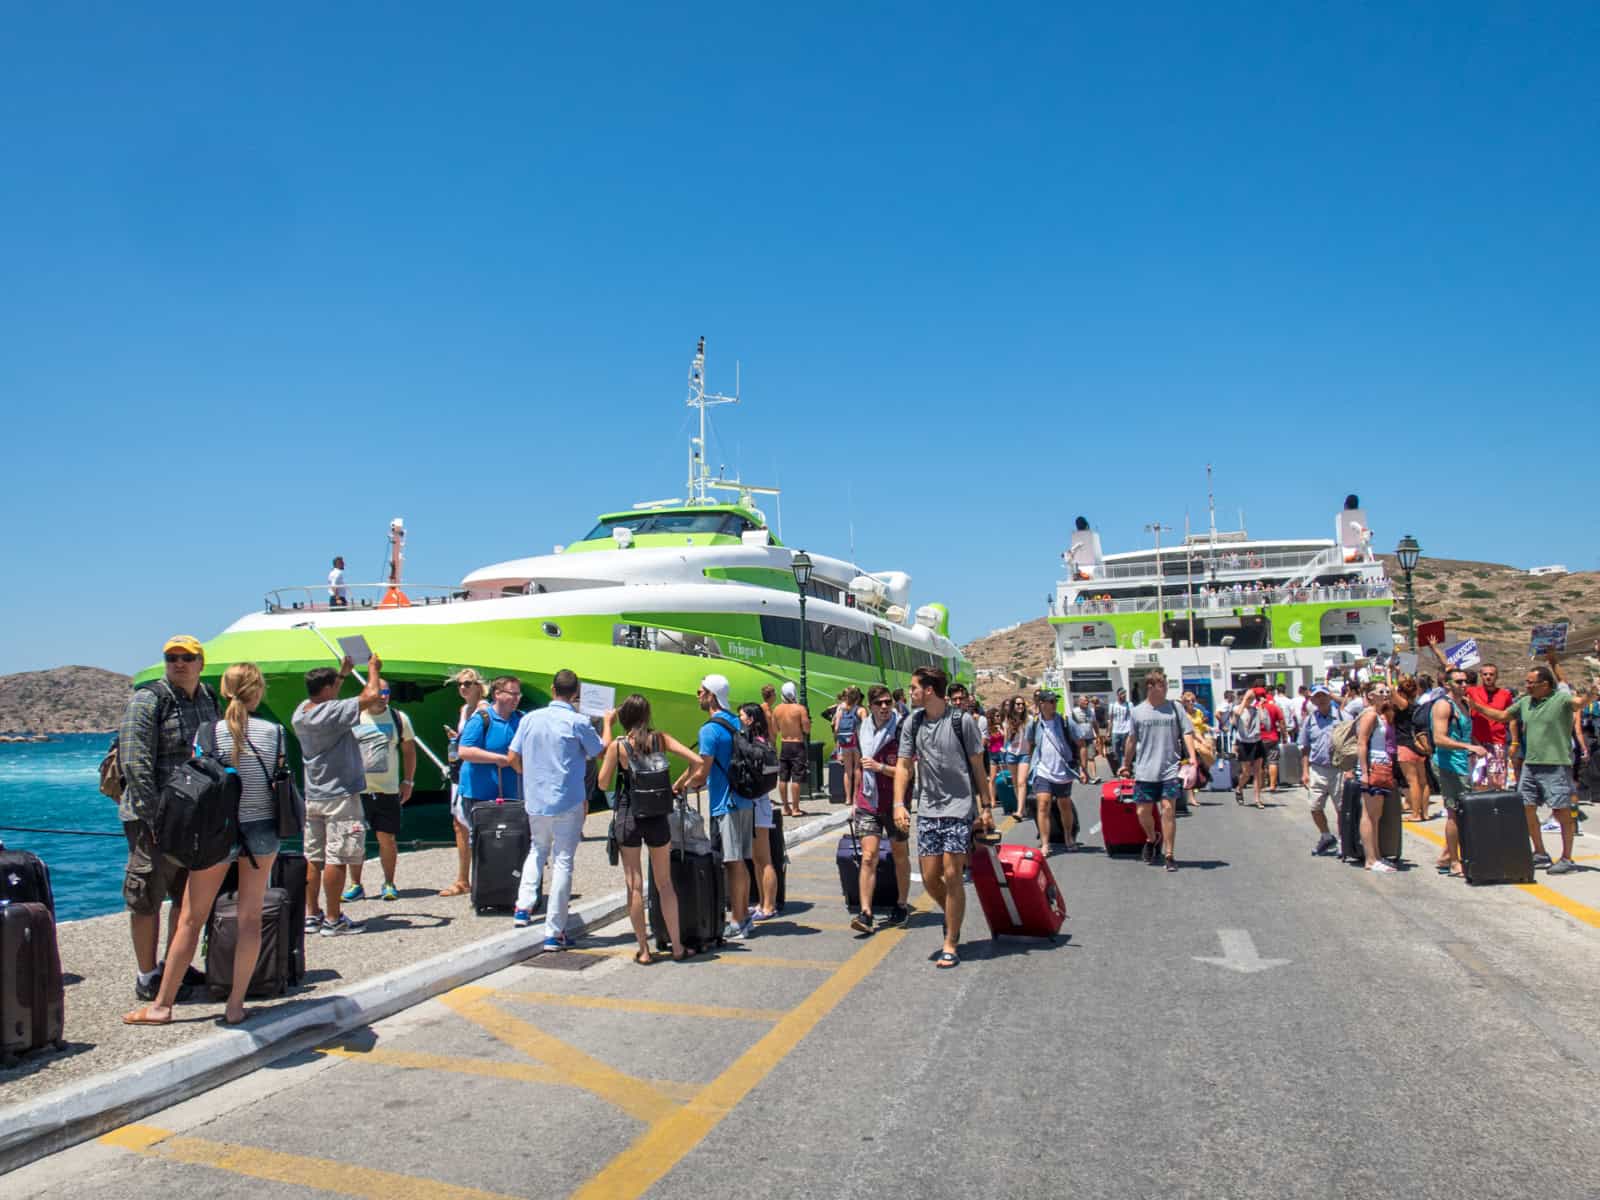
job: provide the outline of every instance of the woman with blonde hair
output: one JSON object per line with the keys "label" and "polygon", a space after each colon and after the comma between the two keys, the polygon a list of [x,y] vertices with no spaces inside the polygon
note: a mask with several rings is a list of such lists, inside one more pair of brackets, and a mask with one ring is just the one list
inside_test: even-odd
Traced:
{"label": "woman with blonde hair", "polygon": [[458,860],[458,878],[452,884],[437,893],[442,897],[453,897],[470,893],[470,827],[456,776],[459,766],[454,750],[467,723],[477,712],[488,708],[485,681],[475,669],[465,666],[445,681],[456,685],[461,702],[455,727],[444,726],[452,748],[450,802]]}
{"label": "woman with blonde hair", "polygon": [[[701,768],[702,758],[670,735],[651,729],[651,706],[646,698],[636,693],[626,697],[619,709],[607,714],[606,726],[621,723],[626,735],[608,742],[596,779],[602,789],[609,788],[614,778],[621,777],[616,803],[615,832],[625,873],[629,916],[639,945],[633,959],[641,966],[653,962],[647,930],[641,846],[648,847],[652,878],[656,884],[674,961],[682,961],[697,952],[682,943],[678,901],[671,877],[671,833],[668,815],[659,811],[665,794],[660,790],[668,776],[665,754],[669,752],[689,765],[669,786],[673,793],[681,793],[685,780]],[[646,798],[635,795],[635,783],[651,789],[649,816],[640,814]]]}
{"label": "woman with blonde hair", "polygon": [[[244,1009],[244,999],[259,959],[264,894],[279,847],[277,814],[272,780],[285,761],[284,727],[253,715],[265,695],[265,681],[256,663],[235,663],[222,674],[221,693],[227,703],[224,717],[212,727],[212,746],[204,752],[234,769],[240,780],[239,839],[245,853],[234,851],[238,867],[237,935],[233,963],[233,976],[224,1016],[225,1023],[238,1026],[254,1014]],[[225,860],[212,867],[190,871],[179,926],[168,951],[170,962],[188,963],[192,958],[232,860]],[[134,1025],[164,1025],[172,1021],[172,1006],[182,981],[183,971],[165,972],[155,1001],[124,1016],[125,1023]]]}

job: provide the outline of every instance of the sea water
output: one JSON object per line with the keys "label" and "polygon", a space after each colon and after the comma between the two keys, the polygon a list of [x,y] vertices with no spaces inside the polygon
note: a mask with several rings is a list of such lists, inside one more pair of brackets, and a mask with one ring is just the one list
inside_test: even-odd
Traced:
{"label": "sea water", "polygon": [[[0,744],[0,839],[8,849],[28,849],[45,861],[51,872],[58,920],[70,920],[121,911],[121,892],[127,849],[115,803],[98,791],[98,764],[111,740],[111,734],[78,734],[39,744]],[[78,832],[45,833],[17,832],[18,827]]]}

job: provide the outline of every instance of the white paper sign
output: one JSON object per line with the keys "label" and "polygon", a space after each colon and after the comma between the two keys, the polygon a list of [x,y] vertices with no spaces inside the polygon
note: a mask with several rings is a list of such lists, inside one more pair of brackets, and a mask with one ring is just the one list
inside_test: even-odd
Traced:
{"label": "white paper sign", "polygon": [[349,656],[354,664],[358,667],[364,668],[373,655],[364,636],[358,634],[338,638],[338,643],[343,653]]}
{"label": "white paper sign", "polygon": [[578,711],[587,716],[604,717],[615,705],[615,690],[613,686],[583,683],[580,688]]}

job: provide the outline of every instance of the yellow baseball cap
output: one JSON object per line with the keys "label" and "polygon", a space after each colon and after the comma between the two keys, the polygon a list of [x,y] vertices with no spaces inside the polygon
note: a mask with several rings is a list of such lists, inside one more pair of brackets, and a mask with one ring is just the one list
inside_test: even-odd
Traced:
{"label": "yellow baseball cap", "polygon": [[203,655],[203,648],[199,640],[189,635],[174,635],[168,639],[163,647],[163,654],[174,651],[192,653],[198,655]]}

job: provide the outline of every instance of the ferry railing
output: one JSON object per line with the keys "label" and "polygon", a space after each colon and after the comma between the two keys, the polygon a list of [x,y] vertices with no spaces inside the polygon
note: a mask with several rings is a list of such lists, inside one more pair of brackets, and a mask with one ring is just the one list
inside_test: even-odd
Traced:
{"label": "ferry railing", "polygon": [[[1328,552],[1327,547],[1314,551],[1259,553],[1220,550],[1215,556],[1199,548],[1191,548],[1192,564],[1186,564],[1183,549],[1162,553],[1160,577],[1184,577],[1190,574],[1197,578],[1258,572],[1297,573],[1312,565],[1317,559]],[[1158,575],[1153,559],[1146,562],[1115,564],[1104,564],[1095,572],[1094,579],[1116,580],[1153,579]]]}
{"label": "ferry railing", "polygon": [[[310,585],[293,585],[267,590],[264,599],[265,611],[269,613],[299,612],[312,613],[333,613],[364,610],[421,607],[458,602],[468,599],[468,592],[458,587],[436,585],[371,583],[344,585],[347,603],[333,604],[328,583]],[[391,593],[397,593],[405,597],[405,603],[397,601]]]}
{"label": "ferry railing", "polygon": [[[1391,586],[1362,584],[1343,587],[1247,589],[1220,589],[1216,594],[1169,594],[1162,598],[1163,607],[1170,612],[1228,612],[1239,608],[1258,607],[1290,603],[1337,603],[1349,600],[1376,599],[1393,599],[1394,593]],[[1157,610],[1157,597],[1137,597],[1115,600],[1089,600],[1062,605],[1058,616],[1079,616],[1153,612]]]}

